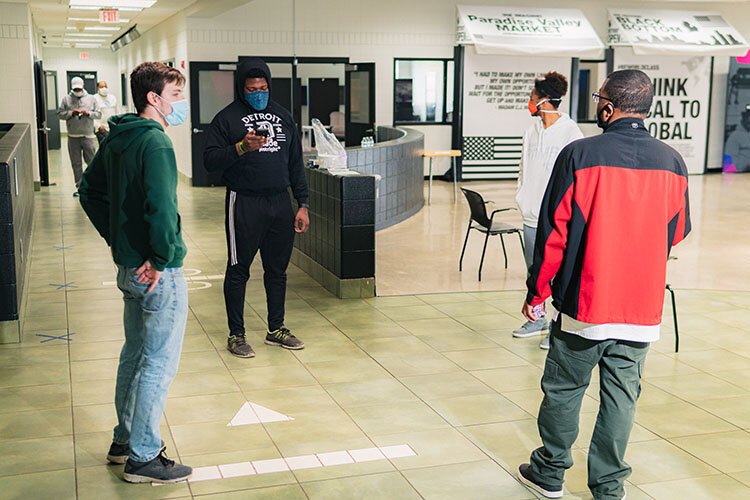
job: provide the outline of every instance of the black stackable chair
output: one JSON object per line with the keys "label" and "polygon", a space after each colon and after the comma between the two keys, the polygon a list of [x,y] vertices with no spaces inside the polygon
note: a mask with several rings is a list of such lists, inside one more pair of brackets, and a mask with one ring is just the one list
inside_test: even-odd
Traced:
{"label": "black stackable chair", "polygon": [[466,198],[470,208],[471,214],[461,255],[459,265],[459,271],[462,271],[462,263],[468,240],[470,231],[473,229],[485,234],[485,239],[478,274],[478,280],[481,281],[483,262],[485,256],[487,243],[490,236],[496,235],[500,236],[505,262],[506,270],[508,266],[508,261],[506,249],[504,242],[504,235],[517,234],[521,245],[522,251],[525,251],[522,232],[519,228],[507,223],[494,220],[495,215],[503,211],[515,210],[515,208],[505,208],[494,210],[488,217],[486,205],[492,201],[485,201],[479,193],[464,188],[460,188]]}

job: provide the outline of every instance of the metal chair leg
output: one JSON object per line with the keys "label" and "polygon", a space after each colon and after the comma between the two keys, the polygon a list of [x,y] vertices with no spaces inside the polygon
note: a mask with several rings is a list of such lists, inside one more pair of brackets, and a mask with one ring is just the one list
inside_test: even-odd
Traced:
{"label": "metal chair leg", "polygon": [[478,281],[482,282],[481,281],[481,275],[483,264],[483,262],[485,255],[487,243],[490,235],[488,230],[486,234],[486,236],[483,248],[482,256],[481,256],[479,269],[478,276]]}
{"label": "metal chair leg", "polygon": [[509,268],[508,267],[508,262],[506,248],[504,242],[503,234],[501,233],[499,234],[501,241],[501,243],[503,251],[505,263],[505,269]]}
{"label": "metal chair leg", "polygon": [[466,235],[461,254],[459,265],[459,272],[463,271],[462,270],[462,262],[464,257],[465,251],[467,244],[469,235],[471,228],[471,219],[470,221],[467,230]]}
{"label": "metal chair leg", "polygon": [[520,231],[516,233],[519,237],[519,240],[522,248],[522,252],[525,258],[525,245],[523,237]]}
{"label": "metal chair leg", "polygon": [[671,285],[667,284],[666,288],[669,292],[671,296],[671,300],[673,312],[673,318],[675,334],[675,352],[679,352],[679,337],[678,322],[676,306],[675,294],[673,289],[672,289]]}

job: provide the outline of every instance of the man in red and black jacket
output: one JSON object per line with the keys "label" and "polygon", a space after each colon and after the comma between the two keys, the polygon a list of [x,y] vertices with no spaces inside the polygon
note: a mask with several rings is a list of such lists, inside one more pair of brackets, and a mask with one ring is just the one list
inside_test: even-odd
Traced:
{"label": "man in red and black jacket", "polygon": [[595,499],[619,499],[624,497],[624,482],[631,470],[623,459],[632,426],[644,362],[650,342],[658,340],[666,279],[666,265],[671,247],[683,240],[690,231],[687,168],[677,151],[650,136],[643,122],[654,98],[652,84],[646,74],[635,69],[613,72],[594,96],[597,104],[597,122],[605,133],[573,142],[559,153],[541,207],[533,263],[527,283],[528,293],[522,311],[527,319],[535,321],[534,308],[552,295],[552,304],[559,314],[551,329],[551,342],[542,382],[544,397],[537,421],[543,446],[532,453],[530,463],[519,466],[519,479],[548,498],[562,497],[564,471],[572,466],[571,447],[577,437],[580,406],[594,367],[600,366],[600,408],[588,455],[589,487]]}

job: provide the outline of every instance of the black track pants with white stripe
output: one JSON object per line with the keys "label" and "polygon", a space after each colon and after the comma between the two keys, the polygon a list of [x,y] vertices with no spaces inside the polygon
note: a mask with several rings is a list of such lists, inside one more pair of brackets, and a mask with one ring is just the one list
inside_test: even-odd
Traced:
{"label": "black track pants with white stripe", "polygon": [[287,269],[292,253],[294,237],[294,214],[289,192],[268,196],[247,196],[228,190],[226,198],[225,223],[228,251],[228,260],[224,283],[224,295],[230,335],[244,335],[245,331],[243,314],[246,289],[251,264],[259,249],[260,251],[264,272],[264,283],[266,294],[268,314],[267,318],[269,331],[276,330],[284,324]]}

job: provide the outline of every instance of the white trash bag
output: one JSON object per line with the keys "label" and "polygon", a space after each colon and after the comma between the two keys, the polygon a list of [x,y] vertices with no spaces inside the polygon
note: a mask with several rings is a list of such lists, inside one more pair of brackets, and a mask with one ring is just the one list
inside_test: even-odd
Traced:
{"label": "white trash bag", "polygon": [[318,118],[313,118],[312,124],[315,140],[319,167],[334,172],[348,170],[347,161],[347,157],[345,149],[334,135],[326,130]]}

